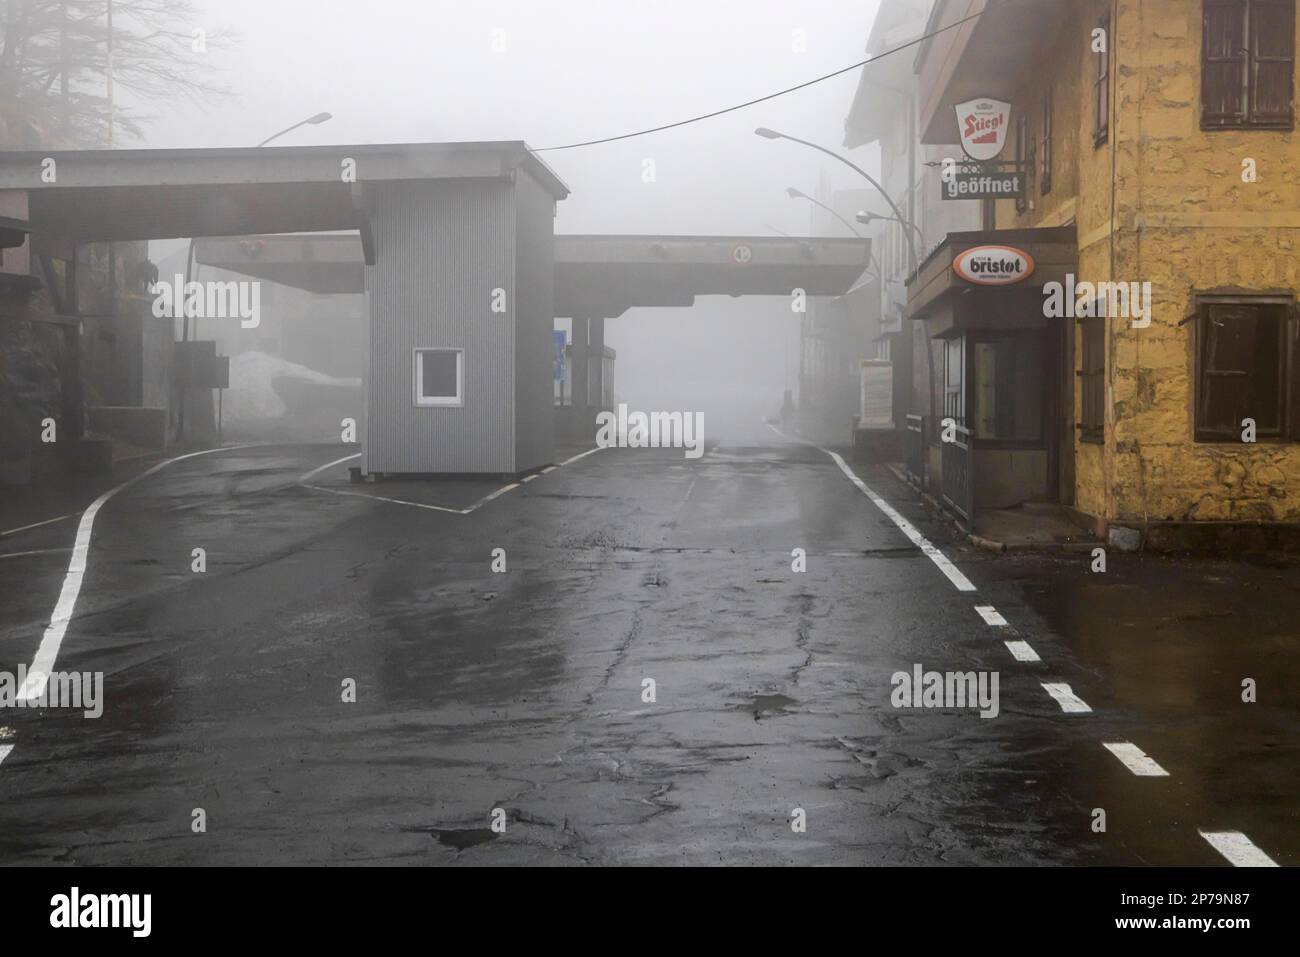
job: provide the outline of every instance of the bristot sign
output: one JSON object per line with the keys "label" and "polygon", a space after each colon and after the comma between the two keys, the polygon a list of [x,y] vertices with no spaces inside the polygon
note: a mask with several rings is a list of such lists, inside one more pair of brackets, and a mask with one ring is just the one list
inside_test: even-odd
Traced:
{"label": "bristot sign", "polygon": [[955,105],[961,144],[966,154],[972,159],[983,162],[995,159],[1004,149],[1010,118],[1011,104],[990,98],[980,98]]}
{"label": "bristot sign", "polygon": [[973,284],[991,286],[1011,285],[1021,282],[1034,272],[1035,260],[1026,252],[1014,247],[995,245],[985,245],[971,248],[957,255],[953,261],[952,268],[959,277]]}

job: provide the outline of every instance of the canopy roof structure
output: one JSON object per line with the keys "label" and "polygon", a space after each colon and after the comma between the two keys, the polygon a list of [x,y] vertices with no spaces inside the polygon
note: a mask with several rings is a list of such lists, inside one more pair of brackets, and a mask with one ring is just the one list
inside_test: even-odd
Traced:
{"label": "canopy roof structure", "polygon": [[[840,296],[851,289],[868,265],[869,241],[849,238],[816,238],[618,235],[555,235],[555,315],[615,318],[633,307],[690,306],[698,295],[790,295],[797,288],[811,296]],[[362,292],[364,280],[361,246],[355,234],[289,235],[207,239],[196,242],[196,263],[321,293]]]}

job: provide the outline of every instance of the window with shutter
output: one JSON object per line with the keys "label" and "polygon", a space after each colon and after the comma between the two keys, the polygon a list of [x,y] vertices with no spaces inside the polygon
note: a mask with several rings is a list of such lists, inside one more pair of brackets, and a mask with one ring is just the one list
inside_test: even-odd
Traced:
{"label": "window with shutter", "polygon": [[1244,128],[1289,129],[1294,128],[1295,0],[1203,0],[1202,87],[1202,127],[1206,129],[1237,129]]}
{"label": "window with shutter", "polygon": [[1294,404],[1294,365],[1289,333],[1290,305],[1277,299],[1203,299],[1198,312],[1197,383],[1195,428],[1197,441],[1240,441],[1245,418],[1254,421],[1258,438],[1279,438],[1287,434],[1287,406]]}
{"label": "window with shutter", "polygon": [[1082,332],[1082,360],[1079,375],[1081,383],[1081,408],[1080,437],[1082,442],[1099,443],[1104,442],[1105,400],[1105,345],[1106,319],[1100,316],[1080,320]]}
{"label": "window with shutter", "polygon": [[1053,92],[1050,86],[1046,92],[1043,105],[1040,150],[1040,187],[1042,195],[1046,195],[1050,193],[1052,186],[1052,171],[1053,153],[1052,146],[1053,124]]}
{"label": "window with shutter", "polygon": [[1107,141],[1110,121],[1110,17],[1107,15],[1098,22],[1098,28],[1102,33],[1105,45],[1102,51],[1095,54],[1097,61],[1097,76],[1094,82],[1094,105],[1095,111],[1094,144],[1097,148]]}

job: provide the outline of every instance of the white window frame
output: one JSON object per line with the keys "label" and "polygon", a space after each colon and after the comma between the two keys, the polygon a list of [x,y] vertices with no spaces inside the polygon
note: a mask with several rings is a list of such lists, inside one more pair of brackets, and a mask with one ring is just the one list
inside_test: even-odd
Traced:
{"label": "white window frame", "polygon": [[[413,402],[416,407],[463,407],[465,390],[464,371],[464,348],[424,346],[413,348]],[[421,394],[423,363],[423,355],[427,352],[455,352],[457,357],[456,368],[457,392],[455,396],[437,397],[428,397]]]}

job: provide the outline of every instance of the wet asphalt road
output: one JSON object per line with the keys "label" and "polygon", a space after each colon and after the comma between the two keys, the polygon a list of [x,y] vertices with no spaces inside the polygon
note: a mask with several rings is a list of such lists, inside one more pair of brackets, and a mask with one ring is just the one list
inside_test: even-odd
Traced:
{"label": "wet asphalt road", "polygon": [[[818,449],[783,443],[770,448],[714,449],[695,462],[676,451],[603,450],[531,481],[464,515],[381,502],[340,491],[463,509],[502,483],[346,483],[344,465],[325,471],[308,490],[297,479],[350,450],[322,445],[231,450],[174,464],[114,497],[99,514],[79,602],[59,657],[59,668],[105,672],[106,710],[98,721],[64,710],[1,711],[0,862],[102,864],[364,863],[1224,864],[1197,830],[1241,830],[1280,864],[1300,863],[1296,570],[1113,559],[1106,576],[1091,576],[1084,557],[1009,560],[960,546],[883,470],[859,473],[972,579],[980,591],[964,594]],[[76,521],[0,538],[0,552],[38,552],[0,560],[0,671],[29,663],[60,591]],[[899,710],[890,705],[891,674],[913,668],[1000,673],[1000,715],[984,720],[972,709]],[[1100,742],[1133,741],[1170,772],[1167,778],[1134,777]],[[1065,681],[1094,711],[1065,715],[1040,682]],[[1028,640],[1043,661],[1017,663],[1002,640]],[[1260,679],[1260,703],[1239,703],[1241,675]],[[974,606],[994,605],[1010,625],[988,626]],[[193,548],[206,549],[207,572],[191,572]],[[794,548],[807,550],[807,572],[791,571]],[[191,831],[194,808],[206,812],[206,833]],[[1106,810],[1106,832],[1093,832],[1094,808]],[[804,809],[806,832],[791,830],[793,809]],[[341,701],[346,679],[356,681],[356,703]],[[505,833],[490,830],[494,808],[504,811]],[[496,548],[505,549],[506,572],[491,571]]]}

